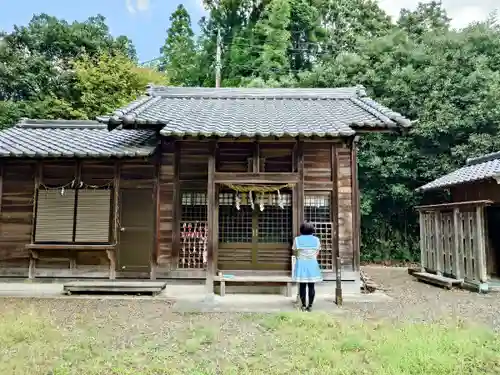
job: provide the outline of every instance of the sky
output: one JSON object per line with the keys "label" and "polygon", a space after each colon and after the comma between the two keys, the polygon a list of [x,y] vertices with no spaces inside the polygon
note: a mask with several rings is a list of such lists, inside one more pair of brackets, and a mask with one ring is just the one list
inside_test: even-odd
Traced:
{"label": "sky", "polygon": [[[160,48],[164,41],[169,23],[169,17],[179,3],[183,3],[190,13],[195,31],[197,22],[204,14],[201,0],[70,0],[0,0],[0,30],[11,31],[14,25],[26,25],[34,14],[45,13],[71,21],[75,20],[82,21],[91,16],[101,14],[106,17],[108,26],[114,36],[125,35],[132,39],[137,49],[140,61],[146,61],[158,57]],[[462,27],[473,21],[484,20],[492,10],[500,8],[500,2],[496,0],[441,0],[453,22],[453,26]],[[414,9],[419,0],[379,0],[380,6],[392,16],[396,17],[402,7]]]}

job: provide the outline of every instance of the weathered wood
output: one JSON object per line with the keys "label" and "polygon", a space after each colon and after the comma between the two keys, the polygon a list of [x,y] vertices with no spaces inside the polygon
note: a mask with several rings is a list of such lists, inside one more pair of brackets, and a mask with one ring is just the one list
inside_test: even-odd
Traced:
{"label": "weathered wood", "polygon": [[357,135],[353,140],[351,147],[351,172],[352,206],[352,222],[353,230],[352,228],[353,240],[353,269],[356,271],[360,269],[360,240],[361,236],[360,232],[361,228],[360,219],[360,201],[358,181],[357,152],[357,143],[359,138]]}
{"label": "weathered wood", "polygon": [[214,281],[220,281],[220,295],[225,297],[226,286],[226,282],[235,283],[262,283],[266,284],[271,283],[286,283],[285,295],[288,297],[292,297],[292,290],[293,280],[291,276],[285,276],[273,275],[265,276],[259,275],[237,276],[224,276],[222,273],[214,277]]}
{"label": "weathered wood", "polygon": [[234,173],[216,172],[214,178],[215,183],[220,184],[279,184],[298,183],[300,179],[297,173],[268,173],[264,172],[258,173]]}
{"label": "weathered wood", "polygon": [[425,229],[424,214],[421,212],[419,212],[419,219],[420,239],[419,237],[420,243],[420,256],[421,272],[425,272],[426,266],[427,268],[427,263],[425,247],[425,234],[426,236]]}
{"label": "weathered wood", "polygon": [[476,249],[477,253],[476,257],[477,261],[477,274],[478,280],[482,283],[487,282],[488,277],[487,273],[486,256],[486,247],[485,228],[484,211],[484,207],[478,206],[475,211],[476,217],[476,226],[475,230],[476,238]]}
{"label": "weathered wood", "polygon": [[121,293],[125,294],[130,293],[141,294],[146,293],[156,295],[166,288],[166,283],[162,282],[140,281],[136,282],[118,281],[112,281],[101,280],[97,281],[77,281],[65,283],[62,288],[66,294],[77,293],[90,293],[94,292],[105,293]]}
{"label": "weathered wood", "polygon": [[3,164],[0,164],[0,214],[1,216],[2,210],[3,192],[3,170],[4,168]]}
{"label": "weathered wood", "polygon": [[420,281],[424,281],[435,285],[442,286],[450,290],[454,285],[460,285],[464,280],[459,280],[452,278],[446,277],[441,275],[424,272],[416,272],[412,275]]}
{"label": "weathered wood", "polygon": [[217,239],[215,235],[215,228],[218,223],[218,221],[214,214],[216,207],[216,187],[215,189],[216,161],[216,144],[212,143],[210,146],[210,153],[208,159],[208,171],[207,194],[208,229],[207,250],[206,279],[206,291],[209,295],[214,293],[214,278],[215,274],[214,253],[217,246]]}
{"label": "weathered wood", "polygon": [[487,206],[493,204],[494,202],[490,200],[474,200],[476,201],[471,201],[455,202],[439,204],[430,205],[416,206],[415,209],[418,210],[434,210],[451,209],[455,207],[478,206]]}
{"label": "weathered wood", "polygon": [[113,248],[113,250],[109,249],[111,250],[106,250],[106,253],[109,260],[109,279],[113,280],[116,279],[116,252]]}
{"label": "weathered wood", "polygon": [[297,167],[298,183],[296,189],[296,206],[293,208],[298,211],[292,214],[297,218],[298,221],[295,226],[297,236],[299,233],[299,229],[300,225],[304,222],[304,172],[305,174],[304,165],[304,145],[302,141],[299,141],[297,147],[297,154],[296,158],[297,162]]}
{"label": "weathered wood", "polygon": [[435,237],[436,259],[436,270],[435,270],[438,275],[442,275],[442,255],[443,251],[442,246],[442,235],[441,231],[440,222],[441,215],[440,211],[436,211],[434,214]]}
{"label": "weathered wood", "polygon": [[455,207],[453,210],[453,260],[454,276],[458,279],[462,278],[461,261],[461,253],[460,249],[462,244],[460,238],[461,240],[461,223],[459,219],[459,208]]}
{"label": "weathered wood", "polygon": [[182,202],[180,178],[180,174],[181,156],[179,147],[179,143],[175,142],[174,145],[174,154],[173,177],[173,187],[172,200],[173,218],[172,227],[175,228],[172,232],[172,265],[178,265],[179,259],[179,252],[181,244],[179,233],[181,224]]}
{"label": "weathered wood", "polygon": [[26,244],[24,248],[31,250],[61,250],[84,251],[97,251],[114,250],[117,246],[114,244],[102,244],[97,245],[87,244],[54,244],[48,243],[50,244]]}

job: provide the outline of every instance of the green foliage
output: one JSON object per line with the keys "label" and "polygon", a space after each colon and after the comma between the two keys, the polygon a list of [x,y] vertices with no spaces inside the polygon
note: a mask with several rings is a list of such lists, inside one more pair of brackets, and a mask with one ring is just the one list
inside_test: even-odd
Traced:
{"label": "green foliage", "polygon": [[[214,86],[217,33],[222,37],[222,86],[279,87],[330,87],[363,84],[374,99],[418,122],[408,136],[376,134],[363,137],[359,146],[359,175],[361,191],[363,257],[368,260],[413,260],[418,257],[418,234],[414,206],[422,202],[422,196],[414,192],[415,188],[463,164],[465,158],[500,149],[500,31],[494,15],[485,22],[472,24],[462,30],[451,30],[449,19],[439,1],[420,4],[415,11],[403,10],[395,24],[374,0],[204,0],[209,15],[200,21],[200,35],[195,39],[187,10],[181,4],[173,14],[162,51],[161,68],[166,71],[171,85]],[[165,83],[167,77],[153,68],[137,68],[134,45],[125,37],[112,38],[101,15],[84,21],[71,23],[43,14],[36,17],[25,27],[16,27],[12,33],[5,34],[0,49],[0,101],[0,124],[12,124],[19,116],[53,118],[89,118],[108,112],[134,98],[148,82]]]}
{"label": "green foliage", "polygon": [[171,84],[178,86],[191,85],[196,81],[195,74],[196,53],[194,39],[194,34],[191,28],[191,22],[189,14],[181,3],[170,17],[171,26],[167,31],[167,37],[164,45],[160,50],[162,55],[160,69],[168,73]]}

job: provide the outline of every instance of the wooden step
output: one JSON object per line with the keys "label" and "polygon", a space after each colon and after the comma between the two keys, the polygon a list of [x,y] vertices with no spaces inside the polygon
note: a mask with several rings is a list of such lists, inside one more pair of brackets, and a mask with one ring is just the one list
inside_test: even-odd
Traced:
{"label": "wooden step", "polygon": [[442,286],[450,290],[454,285],[458,286],[462,284],[463,280],[455,279],[447,277],[426,272],[414,272],[412,276],[416,277],[419,281],[423,281],[435,285]]}
{"label": "wooden step", "polygon": [[131,294],[145,294],[158,295],[166,286],[166,282],[150,281],[128,281],[106,280],[96,280],[92,281],[75,281],[66,283],[63,285],[63,289],[66,294],[79,293],[88,293]]}

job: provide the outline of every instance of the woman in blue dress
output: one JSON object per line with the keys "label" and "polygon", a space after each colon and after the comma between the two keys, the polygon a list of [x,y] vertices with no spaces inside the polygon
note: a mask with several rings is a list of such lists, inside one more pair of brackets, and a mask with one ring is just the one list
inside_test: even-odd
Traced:
{"label": "woman in blue dress", "polygon": [[[314,235],[315,229],[311,223],[303,223],[300,227],[300,235],[295,238],[292,249],[296,252],[296,261],[293,278],[295,282],[299,283],[299,295],[302,305],[302,311],[311,311],[315,296],[315,283],[322,281],[322,274],[317,260],[317,256],[320,250],[320,239]],[[306,289],[308,293],[308,302],[306,299]]]}

